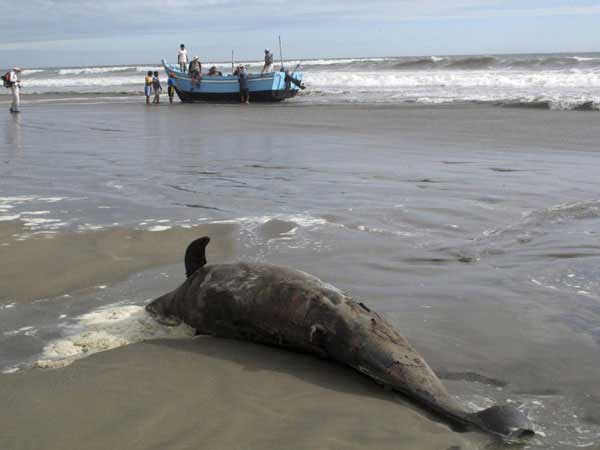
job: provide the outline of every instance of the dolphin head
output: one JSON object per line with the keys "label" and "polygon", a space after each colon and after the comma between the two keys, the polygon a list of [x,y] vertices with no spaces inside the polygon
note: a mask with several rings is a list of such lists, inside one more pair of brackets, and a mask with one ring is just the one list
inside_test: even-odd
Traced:
{"label": "dolphin head", "polygon": [[470,415],[472,422],[484,430],[500,437],[506,441],[513,442],[520,442],[536,435],[532,424],[525,413],[514,407],[506,405],[497,405]]}
{"label": "dolphin head", "polygon": [[177,299],[184,293],[182,291],[186,283],[184,283],[178,288],[166,294],[165,294],[146,305],[145,309],[160,323],[164,325],[173,326],[179,325],[182,321],[179,315],[177,306],[178,304]]}
{"label": "dolphin head", "polygon": [[167,325],[176,325],[180,324],[186,313],[185,305],[189,288],[196,278],[192,276],[206,265],[206,247],[210,241],[210,237],[202,237],[192,242],[187,248],[184,259],[185,263],[187,280],[176,289],[160,297],[147,305],[146,310],[156,318],[161,323]]}

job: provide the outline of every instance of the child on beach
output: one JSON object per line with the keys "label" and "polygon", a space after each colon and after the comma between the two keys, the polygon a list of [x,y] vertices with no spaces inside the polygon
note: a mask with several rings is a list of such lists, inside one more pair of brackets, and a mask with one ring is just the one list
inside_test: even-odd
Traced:
{"label": "child on beach", "polygon": [[175,75],[174,71],[169,73],[168,84],[168,91],[169,103],[172,105],[175,91],[174,85],[175,87]]}
{"label": "child on beach", "polygon": [[146,96],[146,104],[150,104],[150,97],[152,93],[152,88],[153,80],[152,71],[148,71],[146,76],[145,79],[145,83],[144,92]]}
{"label": "child on beach", "polygon": [[158,104],[160,101],[160,93],[162,92],[162,88],[160,83],[158,71],[154,71],[154,75],[152,78],[152,89],[154,93],[154,98],[153,103]]}

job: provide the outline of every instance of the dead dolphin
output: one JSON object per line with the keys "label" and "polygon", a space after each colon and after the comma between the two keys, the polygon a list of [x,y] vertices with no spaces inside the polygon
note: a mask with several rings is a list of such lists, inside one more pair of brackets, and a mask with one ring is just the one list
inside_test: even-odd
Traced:
{"label": "dead dolphin", "polygon": [[475,413],[468,411],[449,395],[440,380],[426,362],[400,334],[378,314],[362,303],[356,301],[338,289],[309,274],[288,268],[260,263],[240,263],[206,265],[205,249],[211,239],[203,237],[190,244],[185,254],[185,265],[188,278],[180,287],[148,304],[145,308],[160,321],[172,325],[182,321],[194,328],[201,334],[245,340],[303,351],[350,366],[383,385],[407,396],[431,411],[456,424],[475,427],[508,440],[516,440],[534,436],[534,431],[526,415],[512,406],[495,406]]}

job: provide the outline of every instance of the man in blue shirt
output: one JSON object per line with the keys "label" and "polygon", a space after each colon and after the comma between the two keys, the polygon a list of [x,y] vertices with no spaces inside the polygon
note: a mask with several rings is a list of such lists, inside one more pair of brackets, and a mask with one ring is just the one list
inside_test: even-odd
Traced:
{"label": "man in blue shirt", "polygon": [[236,71],[238,76],[240,88],[240,102],[242,103],[249,104],[249,96],[248,77],[248,73],[246,69],[243,65],[240,65]]}
{"label": "man in blue shirt", "polygon": [[169,101],[172,105],[175,92],[175,75],[174,71],[169,73],[168,84],[168,93]]}

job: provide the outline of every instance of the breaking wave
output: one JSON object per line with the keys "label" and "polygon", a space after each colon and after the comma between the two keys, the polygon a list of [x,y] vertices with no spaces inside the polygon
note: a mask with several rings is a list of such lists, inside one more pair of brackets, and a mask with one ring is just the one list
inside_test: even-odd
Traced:
{"label": "breaking wave", "polygon": [[434,57],[429,57],[425,58],[418,58],[410,60],[402,61],[396,63],[393,67],[394,69],[405,70],[415,70],[429,68],[433,68],[435,64],[439,62],[439,58],[437,61]]}
{"label": "breaking wave", "polygon": [[119,66],[115,67],[97,67],[77,68],[61,69],[58,71],[58,75],[69,75],[92,74],[100,74],[118,72],[129,71],[135,69],[135,67],[126,67]]}
{"label": "breaking wave", "polygon": [[547,234],[556,227],[572,227],[576,222],[591,221],[597,221],[600,217],[600,200],[586,201],[555,205],[550,207],[534,210],[524,215],[522,219],[514,224],[485,231],[481,236],[475,239],[474,243],[483,243],[497,245],[505,248],[509,248],[515,243],[527,243],[536,237]]}
{"label": "breaking wave", "polygon": [[91,78],[83,76],[74,76],[70,77],[37,79],[26,80],[26,84],[24,84],[24,91],[32,90],[36,93],[47,93],[53,89],[60,88],[85,87],[90,88],[135,85],[141,85],[139,76],[116,76],[100,78]]}
{"label": "breaking wave", "polygon": [[476,57],[469,57],[452,60],[448,63],[447,67],[453,69],[480,69],[491,68],[499,60],[495,57],[491,56],[478,56]]}
{"label": "breaking wave", "polygon": [[591,100],[581,101],[570,101],[566,100],[562,101],[542,100],[533,99],[531,100],[517,100],[511,101],[511,100],[492,102],[495,105],[504,107],[549,110],[580,111],[585,112],[596,111],[600,111],[600,102]]}
{"label": "breaking wave", "polygon": [[433,71],[427,72],[414,70],[373,72],[369,71],[349,71],[332,73],[328,71],[319,70],[305,73],[305,81],[309,88],[305,101],[318,102],[339,102],[445,104],[466,103],[487,104],[497,106],[560,110],[597,111],[600,107],[600,72],[596,73],[502,71]]}

